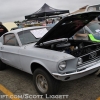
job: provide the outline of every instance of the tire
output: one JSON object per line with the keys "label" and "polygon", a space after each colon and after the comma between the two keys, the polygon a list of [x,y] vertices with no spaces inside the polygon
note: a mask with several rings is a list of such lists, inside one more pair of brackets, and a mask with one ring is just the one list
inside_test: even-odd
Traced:
{"label": "tire", "polygon": [[35,70],[33,74],[33,79],[35,87],[37,91],[40,95],[43,95],[43,97],[50,96],[48,95],[53,95],[57,94],[59,89],[60,81],[59,81],[55,79],[46,71],[43,69],[39,68]]}
{"label": "tire", "polygon": [[6,70],[6,65],[0,60],[0,71],[4,70],[5,68]]}

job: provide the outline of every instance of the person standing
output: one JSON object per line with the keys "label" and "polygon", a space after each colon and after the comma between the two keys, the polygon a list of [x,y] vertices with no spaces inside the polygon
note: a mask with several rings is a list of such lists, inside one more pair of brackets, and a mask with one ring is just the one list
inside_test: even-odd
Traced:
{"label": "person standing", "polygon": [[3,25],[2,26],[2,22],[0,22],[0,38],[4,33],[8,32],[7,28]]}

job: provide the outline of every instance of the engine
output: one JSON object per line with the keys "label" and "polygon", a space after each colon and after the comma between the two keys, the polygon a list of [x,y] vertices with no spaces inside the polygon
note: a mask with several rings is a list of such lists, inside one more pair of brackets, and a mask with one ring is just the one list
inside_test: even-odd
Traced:
{"label": "engine", "polygon": [[83,41],[85,40],[70,40],[66,38],[62,38],[64,39],[58,39],[45,42],[41,44],[41,47],[44,48],[53,50],[66,53],[70,54],[76,57],[79,57],[83,55],[87,54],[96,50],[100,49],[100,43],[94,43],[90,41],[85,41],[87,40]]}

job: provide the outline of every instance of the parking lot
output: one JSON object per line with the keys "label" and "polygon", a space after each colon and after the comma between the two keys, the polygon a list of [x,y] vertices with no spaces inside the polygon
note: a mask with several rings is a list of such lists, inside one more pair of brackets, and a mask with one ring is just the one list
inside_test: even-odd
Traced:
{"label": "parking lot", "polygon": [[[0,98],[0,100],[37,100],[41,99],[39,98],[40,99],[36,98],[32,99],[33,98],[28,99],[24,98],[20,98],[10,99],[9,96],[10,95],[21,95],[25,94],[32,95],[38,95],[38,93],[37,93],[33,84],[32,75],[26,73],[21,71],[14,68],[8,67],[6,70],[2,71],[0,71],[0,95],[8,95],[7,99],[6,97],[4,98]],[[97,77],[96,74],[95,75],[91,75],[84,77],[83,78],[68,82],[63,82],[61,85],[58,95],[68,95],[68,99],[61,99],[64,100],[100,100],[100,77]],[[43,97],[41,100],[45,100]],[[50,100],[48,97],[46,100]]]}

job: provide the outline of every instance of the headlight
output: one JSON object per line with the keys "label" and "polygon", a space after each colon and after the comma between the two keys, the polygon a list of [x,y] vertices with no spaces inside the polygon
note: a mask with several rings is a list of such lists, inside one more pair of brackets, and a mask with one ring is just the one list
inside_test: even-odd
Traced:
{"label": "headlight", "polygon": [[78,65],[82,64],[83,60],[82,62],[82,58],[78,58],[78,60],[77,65]]}
{"label": "headlight", "polygon": [[64,71],[67,65],[66,61],[64,61],[60,63],[58,67],[59,67],[59,70],[63,71],[63,69]]}

